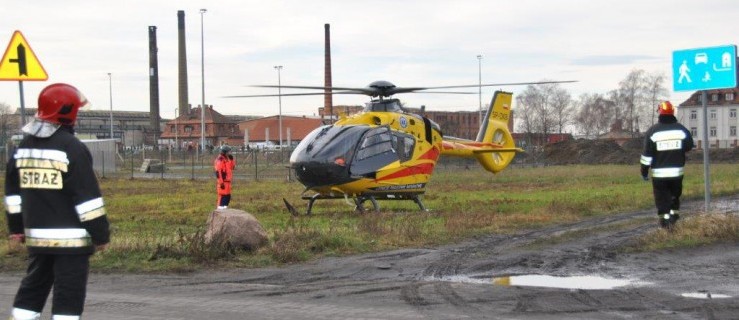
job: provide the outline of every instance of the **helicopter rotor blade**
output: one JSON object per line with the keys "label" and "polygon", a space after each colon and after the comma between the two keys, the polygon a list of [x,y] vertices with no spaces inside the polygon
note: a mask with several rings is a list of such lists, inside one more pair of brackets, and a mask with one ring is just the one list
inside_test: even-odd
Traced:
{"label": "helicopter rotor blade", "polygon": [[[576,80],[567,80],[563,81],[548,81],[526,82],[496,83],[467,85],[442,86],[426,87],[397,87],[393,84],[387,81],[375,81],[368,86],[360,88],[350,87],[303,86],[281,85],[254,85],[250,87],[273,88],[304,89],[313,90],[322,90],[325,92],[309,93],[300,93],[284,94],[228,96],[230,98],[259,97],[292,96],[322,95],[329,94],[361,94],[373,97],[387,97],[401,93],[436,93],[459,94],[474,94],[466,92],[446,92],[442,91],[428,92],[425,90],[485,87],[498,86],[508,86],[529,85],[544,84],[567,83],[579,82]],[[332,90],[339,90],[337,93]]]}
{"label": "helicopter rotor blade", "polygon": [[[248,98],[269,97],[292,96],[308,96],[319,95],[323,95],[326,93],[321,92],[319,93],[293,93],[273,94],[251,95],[242,95],[226,96],[222,96],[222,98]],[[340,92],[331,92],[331,94],[363,94],[362,92],[342,91]]]}
{"label": "helicopter rotor blade", "polygon": [[[579,82],[576,80],[566,80],[562,81],[549,81],[527,82],[501,83],[484,84],[466,85],[444,86],[426,87],[406,88],[416,91],[422,90],[437,89],[463,88],[483,87],[496,86],[505,86],[524,85],[543,84],[566,83],[570,83]],[[397,88],[400,89],[406,89],[404,88]]]}

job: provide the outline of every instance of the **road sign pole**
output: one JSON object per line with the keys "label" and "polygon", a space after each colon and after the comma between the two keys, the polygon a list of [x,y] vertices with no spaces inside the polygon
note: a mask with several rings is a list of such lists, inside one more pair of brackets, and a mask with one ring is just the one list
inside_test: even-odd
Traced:
{"label": "road sign pole", "polygon": [[708,133],[707,108],[707,94],[706,90],[703,90],[701,96],[703,112],[703,150],[704,172],[705,195],[704,196],[705,202],[704,206],[705,208],[705,212],[708,213],[710,208],[711,196],[710,173],[710,163],[709,159],[710,143],[708,139]]}
{"label": "road sign pole", "polygon": [[22,129],[25,125],[25,113],[24,96],[23,81],[18,81],[19,85],[20,99],[20,106],[21,110],[20,115],[21,120],[20,123],[20,129]]}

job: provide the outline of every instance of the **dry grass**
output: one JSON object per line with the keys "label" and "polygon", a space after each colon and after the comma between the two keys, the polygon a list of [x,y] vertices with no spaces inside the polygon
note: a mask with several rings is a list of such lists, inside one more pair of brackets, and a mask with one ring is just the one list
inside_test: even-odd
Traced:
{"label": "dry grass", "polygon": [[649,251],[667,248],[696,246],[710,243],[723,242],[739,242],[739,219],[736,215],[719,213],[709,213],[707,214],[700,214],[695,216],[680,220],[672,231],[659,229],[648,233],[639,238],[633,250],[640,251]]}

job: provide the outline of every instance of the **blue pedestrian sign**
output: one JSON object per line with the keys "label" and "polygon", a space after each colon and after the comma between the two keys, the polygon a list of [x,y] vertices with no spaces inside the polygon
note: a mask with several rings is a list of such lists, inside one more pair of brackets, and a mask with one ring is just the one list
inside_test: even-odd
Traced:
{"label": "blue pedestrian sign", "polygon": [[674,91],[688,91],[732,88],[737,87],[737,71],[736,66],[737,58],[735,45],[710,47],[673,51],[672,58],[673,84]]}

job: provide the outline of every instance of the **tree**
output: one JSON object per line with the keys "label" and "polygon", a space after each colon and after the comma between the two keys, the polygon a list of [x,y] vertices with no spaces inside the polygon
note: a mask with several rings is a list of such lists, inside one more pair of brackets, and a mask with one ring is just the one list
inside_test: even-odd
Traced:
{"label": "tree", "polygon": [[558,133],[563,134],[566,126],[573,122],[572,116],[573,112],[573,108],[571,96],[569,92],[563,88],[558,87],[553,90],[552,105],[554,112],[555,122],[556,128]]}
{"label": "tree", "polygon": [[645,71],[640,69],[634,69],[627,75],[625,79],[619,82],[619,87],[617,91],[619,107],[623,110],[624,122],[628,131],[633,132],[638,130],[637,125],[638,109],[645,99]]}
{"label": "tree", "polygon": [[516,97],[517,105],[516,117],[519,119],[524,131],[528,137],[535,133],[540,134],[544,137],[551,133],[556,131],[563,132],[565,126],[569,123],[569,119],[571,107],[571,97],[568,91],[564,89],[558,83],[551,83],[547,84],[540,84],[528,85],[524,91]]}
{"label": "tree", "polygon": [[3,102],[0,102],[0,141],[4,147],[15,130],[11,127],[15,123],[12,120],[12,115],[13,111],[11,107],[7,104]]}
{"label": "tree", "polygon": [[586,94],[581,95],[577,104],[579,107],[573,120],[579,132],[583,133],[588,138],[593,137],[608,132],[612,123],[617,119],[618,110],[615,106],[615,103],[601,94]]}
{"label": "tree", "polygon": [[649,124],[642,120],[641,126],[644,131],[656,122],[657,107],[658,103],[669,98],[669,91],[664,87],[664,83],[667,77],[663,73],[656,72],[648,74],[645,78],[645,96],[644,107],[642,114],[644,119],[650,119]]}

